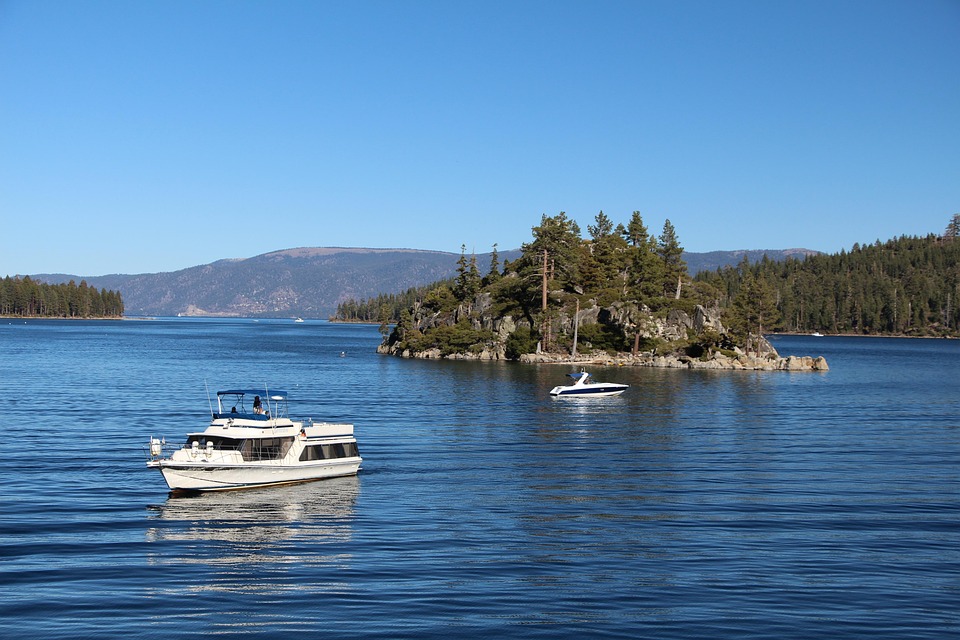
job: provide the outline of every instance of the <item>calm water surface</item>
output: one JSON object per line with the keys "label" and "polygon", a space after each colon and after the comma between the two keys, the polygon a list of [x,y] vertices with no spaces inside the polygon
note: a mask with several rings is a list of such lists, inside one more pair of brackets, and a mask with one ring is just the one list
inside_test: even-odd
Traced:
{"label": "calm water surface", "polygon": [[[333,638],[543,637],[700,638],[945,638],[960,630],[960,341],[785,337],[773,339],[783,355],[825,355],[832,369],[824,373],[700,372],[596,367],[595,377],[633,385],[618,398],[551,399],[546,392],[564,379],[565,366],[407,361],[376,355],[377,328],[315,322],[170,320],[118,322],[0,321],[0,456],[0,607],[5,637],[116,638],[283,637],[296,633]],[[178,441],[208,421],[208,389],[268,385],[290,391],[294,416],[354,422],[364,464],[359,477],[287,487],[186,498],[169,497],[160,475],[145,468],[143,446],[152,435]]]}

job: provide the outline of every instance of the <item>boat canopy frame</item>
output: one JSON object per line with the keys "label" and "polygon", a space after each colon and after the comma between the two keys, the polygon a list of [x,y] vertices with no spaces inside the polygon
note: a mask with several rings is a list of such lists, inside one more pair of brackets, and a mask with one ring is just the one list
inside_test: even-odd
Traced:
{"label": "boat canopy frame", "polygon": [[[288,404],[287,403],[288,395],[286,391],[277,390],[266,389],[230,389],[217,391],[217,410],[212,413],[214,418],[242,417],[257,419],[273,419],[287,417]],[[261,399],[263,413],[255,413],[252,404],[257,396]],[[249,397],[251,405],[248,411],[245,400]]]}

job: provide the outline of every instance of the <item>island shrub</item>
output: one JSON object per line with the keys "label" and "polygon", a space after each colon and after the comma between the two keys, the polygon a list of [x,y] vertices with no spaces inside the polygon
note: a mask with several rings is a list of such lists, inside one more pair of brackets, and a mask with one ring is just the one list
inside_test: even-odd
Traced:
{"label": "island shrub", "polygon": [[595,295],[596,305],[602,308],[610,306],[617,302],[621,301],[623,297],[620,291],[615,288],[609,287],[598,291]]}
{"label": "island shrub", "polygon": [[425,337],[423,333],[416,329],[410,329],[404,334],[403,338],[399,338],[399,333],[395,330],[392,338],[401,350],[408,350],[412,352],[417,352],[426,350],[431,347],[432,340]]}
{"label": "island shrub", "polygon": [[459,303],[453,292],[449,287],[443,286],[438,286],[427,292],[423,299],[423,308],[440,313],[450,312],[456,309]]}
{"label": "island shrub", "polygon": [[491,295],[492,305],[490,311],[498,317],[509,315],[522,311],[522,307],[517,303],[518,286],[517,288],[518,278],[515,276],[505,276],[489,285],[487,288]]}
{"label": "island shrub", "polygon": [[439,349],[442,356],[458,353],[479,353],[485,348],[491,346],[495,338],[495,334],[489,330],[473,328],[467,321],[462,321],[454,325],[444,325],[436,327],[425,332],[416,344],[407,344],[406,347],[413,351],[422,351],[433,348]]}
{"label": "island shrub", "polygon": [[522,354],[534,353],[541,338],[539,333],[531,330],[530,328],[524,325],[519,327],[507,337],[505,344],[505,353],[507,358],[511,360],[518,360]]}
{"label": "island shrub", "polygon": [[646,338],[642,337],[638,341],[638,351],[642,352],[647,351],[654,354],[663,353],[666,347],[667,343],[663,338],[657,337]]}
{"label": "island shrub", "polygon": [[692,316],[695,311],[696,307],[701,301],[697,299],[692,299],[684,298],[678,299],[667,297],[658,296],[647,299],[646,303],[656,317],[662,318],[666,318],[672,310],[677,310],[682,311]]}
{"label": "island shrub", "polygon": [[611,352],[620,352],[629,351],[632,346],[627,339],[622,329],[616,325],[604,323],[594,323],[580,326],[578,332],[578,340],[590,344],[593,348]]}

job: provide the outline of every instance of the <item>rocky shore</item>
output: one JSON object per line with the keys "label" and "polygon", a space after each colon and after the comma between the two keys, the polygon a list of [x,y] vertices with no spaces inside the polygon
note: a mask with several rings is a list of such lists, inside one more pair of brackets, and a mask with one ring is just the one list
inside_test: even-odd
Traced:
{"label": "rocky shore", "polygon": [[672,355],[660,356],[648,353],[636,355],[626,354],[572,359],[568,356],[549,354],[526,354],[520,358],[520,362],[569,364],[580,366],[633,366],[681,369],[776,371],[828,371],[829,367],[824,357],[796,356],[781,357],[777,355],[753,356],[745,354],[737,354],[734,358],[718,352],[706,359]]}
{"label": "rocky shore", "polygon": [[[614,355],[605,354],[580,356],[573,358],[567,354],[538,353],[521,355],[519,361],[525,363],[548,364],[560,364],[578,366],[632,366],[679,369],[727,370],[778,371],[829,371],[825,357],[793,356],[780,357],[775,351],[758,356],[739,353],[732,357],[716,351],[707,359],[684,356],[643,353],[637,355],[622,353]],[[388,346],[380,345],[377,353],[400,356],[405,358],[426,359],[476,360],[482,361],[506,360],[501,352],[485,350],[479,353],[457,353],[443,356],[438,348],[419,352],[405,351],[401,353],[392,352]]]}

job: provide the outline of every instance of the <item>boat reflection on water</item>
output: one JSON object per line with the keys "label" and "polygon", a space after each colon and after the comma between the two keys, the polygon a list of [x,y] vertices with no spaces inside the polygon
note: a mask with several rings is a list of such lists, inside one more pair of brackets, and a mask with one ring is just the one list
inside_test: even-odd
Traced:
{"label": "boat reflection on water", "polygon": [[349,536],[349,527],[359,490],[359,478],[354,476],[309,483],[251,490],[213,493],[182,493],[172,492],[166,502],[148,507],[153,513],[152,518],[161,522],[148,529],[148,541],[171,540],[218,540],[249,544],[262,540],[271,545],[293,537],[341,537],[345,533]]}
{"label": "boat reflection on water", "polygon": [[[337,570],[349,564],[355,506],[359,492],[359,477],[351,476],[308,483],[242,491],[171,494],[165,502],[148,507],[150,524],[146,532],[149,563],[154,566],[193,567],[190,580],[194,590],[243,591],[302,589],[304,585],[295,577],[299,571],[320,566]],[[313,585],[322,591],[334,586]],[[265,574],[273,575],[274,580],[263,580]]]}

